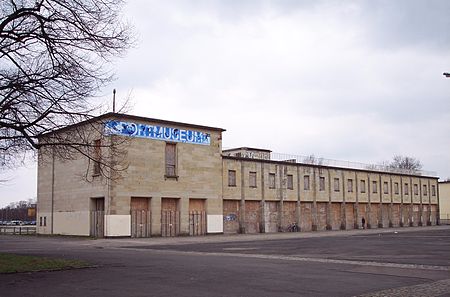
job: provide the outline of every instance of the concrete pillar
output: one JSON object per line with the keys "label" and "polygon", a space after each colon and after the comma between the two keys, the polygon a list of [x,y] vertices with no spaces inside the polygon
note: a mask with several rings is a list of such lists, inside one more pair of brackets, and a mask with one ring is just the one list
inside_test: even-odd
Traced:
{"label": "concrete pillar", "polygon": [[244,161],[241,160],[241,198],[240,202],[239,221],[239,233],[246,233],[245,226],[245,170]]}
{"label": "concrete pillar", "polygon": [[266,224],[266,217],[265,213],[266,209],[265,204],[265,168],[264,163],[261,163],[261,193],[260,212],[260,231],[261,233],[265,233],[266,232],[265,228]]}
{"label": "concrete pillar", "polygon": [[181,197],[179,200],[179,206],[178,204],[180,215],[180,234],[181,236],[185,236],[189,235],[189,197]]}
{"label": "concrete pillar", "polygon": [[151,235],[154,236],[161,236],[161,197],[152,197],[150,200],[151,220]]}
{"label": "concrete pillar", "polygon": [[301,208],[301,181],[300,168],[301,167],[297,166],[297,193],[296,212],[296,218],[299,231],[301,231],[301,215],[302,217]]}

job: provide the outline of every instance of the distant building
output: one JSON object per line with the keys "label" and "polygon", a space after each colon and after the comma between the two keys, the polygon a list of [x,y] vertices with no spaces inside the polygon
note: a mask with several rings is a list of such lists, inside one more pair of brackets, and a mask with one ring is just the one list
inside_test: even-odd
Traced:
{"label": "distant building", "polygon": [[[104,135],[130,139],[126,146],[128,167],[120,180],[111,181],[100,176],[95,164],[89,164],[85,157],[63,162],[40,156],[38,167],[38,233],[69,234],[73,235],[146,237],[156,236],[199,235],[214,233],[252,233],[289,231],[293,225],[298,225],[301,231],[350,229],[363,227],[370,228],[381,228],[407,226],[436,225],[439,217],[437,179],[433,174],[422,172],[393,171],[387,168],[354,163],[344,163],[311,157],[286,156],[273,153],[269,150],[244,147],[222,151],[222,134],[225,129],[113,113],[109,113],[94,119],[102,122]],[[81,178],[87,167],[92,183]],[[69,126],[64,132],[71,131]]]}
{"label": "distant building", "polygon": [[450,224],[450,181],[442,181],[444,182],[439,182],[439,201],[440,217],[441,223],[446,224]]}

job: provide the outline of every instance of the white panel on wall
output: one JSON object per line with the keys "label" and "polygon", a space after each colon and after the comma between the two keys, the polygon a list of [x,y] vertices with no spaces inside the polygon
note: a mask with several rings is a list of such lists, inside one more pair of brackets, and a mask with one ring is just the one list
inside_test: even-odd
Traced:
{"label": "white panel on wall", "polygon": [[223,233],[223,215],[207,215],[207,232],[210,233]]}
{"label": "white panel on wall", "polygon": [[105,218],[105,236],[131,236],[131,215],[106,215]]}

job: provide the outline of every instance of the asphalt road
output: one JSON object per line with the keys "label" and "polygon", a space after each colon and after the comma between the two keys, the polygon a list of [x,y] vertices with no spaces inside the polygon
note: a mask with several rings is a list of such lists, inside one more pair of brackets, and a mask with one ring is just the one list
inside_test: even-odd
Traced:
{"label": "asphalt road", "polygon": [[357,296],[450,296],[450,226],[437,227],[328,232],[318,233],[279,234],[255,236],[210,236],[199,238],[170,238],[90,240],[81,238],[21,236],[0,236],[0,252],[12,252],[20,254],[39,255],[87,260],[93,264],[94,268],[61,271],[12,274],[0,274],[0,296]]}

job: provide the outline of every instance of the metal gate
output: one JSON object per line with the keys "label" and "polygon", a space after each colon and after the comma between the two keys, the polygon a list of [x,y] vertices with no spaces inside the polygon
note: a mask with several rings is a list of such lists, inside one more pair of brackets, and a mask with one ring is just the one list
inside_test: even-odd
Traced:
{"label": "metal gate", "polygon": [[204,235],[206,234],[206,212],[204,211],[190,211],[189,214],[189,235],[193,236]]}
{"label": "metal gate", "polygon": [[179,235],[180,225],[180,212],[178,211],[162,211],[161,214],[161,235],[164,237],[176,236]]}
{"label": "metal gate", "polygon": [[90,236],[97,238],[101,238],[104,237],[104,211],[102,210],[93,210],[95,211],[91,211],[90,218]]}
{"label": "metal gate", "polygon": [[131,237],[139,238],[142,237],[150,237],[151,235],[151,213],[150,211],[142,210],[132,210],[131,213]]}

